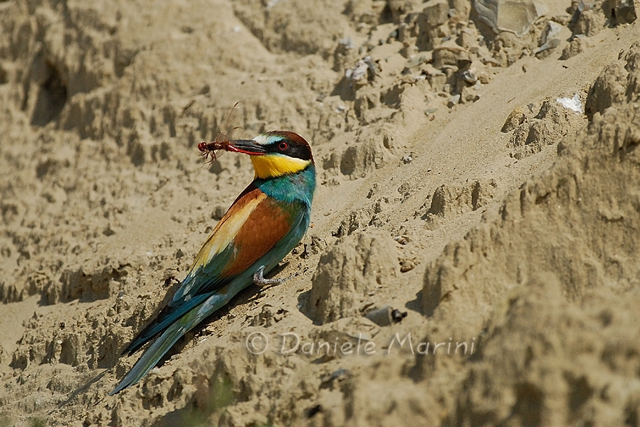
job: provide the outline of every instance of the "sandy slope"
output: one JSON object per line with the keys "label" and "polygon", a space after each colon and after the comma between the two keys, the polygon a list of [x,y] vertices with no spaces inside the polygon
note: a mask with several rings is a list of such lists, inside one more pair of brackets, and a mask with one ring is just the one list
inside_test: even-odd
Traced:
{"label": "sandy slope", "polygon": [[[638,76],[640,30],[619,11],[615,22],[602,2],[573,21],[553,1],[550,15],[539,18],[522,37],[477,28],[471,3],[434,1],[228,2],[223,0],[192,2],[160,1],[150,8],[141,2],[0,2],[0,214],[0,377],[0,425],[366,425],[638,425],[640,401],[638,314],[640,202]],[[229,153],[205,168],[195,145],[218,134],[233,103],[243,101],[233,125],[246,137],[274,128],[297,131],[311,141],[320,174],[311,230],[279,274],[302,273],[293,280],[265,290],[247,289],[227,308],[178,343],[165,360],[139,384],[112,398],[106,395],[139,356],[119,359],[119,352],[171,294],[171,276],[181,277],[217,219],[253,176],[249,160]],[[407,316],[390,326],[363,316],[388,305]],[[559,25],[557,48],[534,55],[551,20]],[[267,338],[270,346],[260,355],[248,351],[247,339],[253,332]],[[555,101],[578,93],[587,114],[576,114]],[[283,334],[301,339],[297,352],[283,345]],[[570,46],[583,51],[568,59],[559,59]],[[367,55],[362,79],[350,78]],[[455,355],[456,343],[474,351]],[[569,42],[572,32],[590,36]],[[501,131],[510,116],[515,125]]]}

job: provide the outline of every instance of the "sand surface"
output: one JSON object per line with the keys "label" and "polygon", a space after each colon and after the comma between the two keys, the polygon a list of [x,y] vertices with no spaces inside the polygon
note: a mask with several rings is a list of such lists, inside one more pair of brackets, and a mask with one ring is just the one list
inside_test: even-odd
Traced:
{"label": "sand surface", "polygon": [[[0,426],[161,426],[184,425],[260,426],[479,425],[640,425],[640,31],[633,2],[597,0],[586,7],[548,0],[511,10],[505,1],[429,0],[348,0],[74,1],[0,0]],[[254,175],[248,158],[229,152],[208,166],[196,146],[234,128],[233,137],[248,137],[275,129],[295,131],[311,142],[319,175],[311,228],[299,246],[285,258],[277,277],[300,273],[286,283],[262,290],[252,286],[176,344],[163,361],[138,384],[113,397],[107,395],[140,356],[119,357],[121,350],[166,302],[214,225]]]}

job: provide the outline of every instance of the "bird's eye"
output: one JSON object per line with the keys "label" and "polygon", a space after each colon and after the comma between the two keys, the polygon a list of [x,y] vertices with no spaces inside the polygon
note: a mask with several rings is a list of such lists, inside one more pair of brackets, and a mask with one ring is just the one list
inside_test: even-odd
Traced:
{"label": "bird's eye", "polygon": [[278,147],[280,151],[284,151],[288,149],[289,146],[288,143],[283,141],[279,143]]}

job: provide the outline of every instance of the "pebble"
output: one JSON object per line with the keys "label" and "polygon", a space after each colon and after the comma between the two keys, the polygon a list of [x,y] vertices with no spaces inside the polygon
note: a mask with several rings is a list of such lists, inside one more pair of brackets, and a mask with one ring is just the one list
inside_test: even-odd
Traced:
{"label": "pebble", "polygon": [[507,118],[500,132],[506,133],[510,132],[520,125],[526,120],[526,116],[524,112],[520,107],[516,107],[510,114]]}

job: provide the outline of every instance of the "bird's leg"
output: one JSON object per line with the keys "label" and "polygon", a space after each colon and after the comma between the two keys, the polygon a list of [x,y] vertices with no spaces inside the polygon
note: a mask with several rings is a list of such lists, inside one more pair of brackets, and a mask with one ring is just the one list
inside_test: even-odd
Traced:
{"label": "bird's leg", "polygon": [[261,266],[258,271],[254,274],[253,279],[254,284],[260,287],[263,287],[267,285],[273,285],[280,284],[292,278],[293,277],[297,276],[297,272],[287,277],[275,279],[276,278],[268,279],[264,277],[264,266]]}

